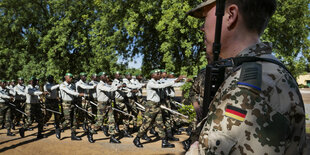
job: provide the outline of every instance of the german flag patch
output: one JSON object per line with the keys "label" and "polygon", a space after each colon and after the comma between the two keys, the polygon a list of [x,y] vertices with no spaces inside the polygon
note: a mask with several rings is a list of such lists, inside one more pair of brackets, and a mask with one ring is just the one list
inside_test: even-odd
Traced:
{"label": "german flag patch", "polygon": [[230,105],[227,105],[225,112],[225,116],[241,121],[244,121],[247,113],[247,111]]}

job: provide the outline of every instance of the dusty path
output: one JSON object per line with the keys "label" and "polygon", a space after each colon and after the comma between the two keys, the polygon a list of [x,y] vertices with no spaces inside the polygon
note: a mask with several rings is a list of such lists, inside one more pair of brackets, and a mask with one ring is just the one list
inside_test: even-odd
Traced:
{"label": "dusty path", "polygon": [[[142,140],[140,141],[144,144],[144,148],[136,148],[132,142],[134,138],[124,138],[120,139],[122,143],[120,144],[113,144],[109,143],[109,138],[104,136],[105,135],[101,132],[93,136],[96,142],[91,144],[87,141],[87,137],[83,134],[82,130],[78,130],[78,136],[82,136],[82,141],[71,141],[70,136],[71,131],[67,130],[62,134],[62,140],[58,140],[55,136],[54,132],[54,128],[51,124],[47,127],[45,127],[45,133],[48,137],[37,141],[36,136],[37,128],[34,129],[34,131],[25,131],[25,138],[21,138],[18,134],[18,130],[15,130],[16,136],[12,137],[6,136],[6,130],[0,130],[0,154],[5,154],[10,155],[21,154],[25,155],[26,154],[48,155],[67,154],[107,154],[129,155],[144,154],[184,154],[181,142],[173,142],[176,146],[176,148],[162,149],[161,146],[161,141],[158,141],[149,143],[143,143],[146,142]],[[188,137],[183,131],[182,135],[176,135],[180,140],[184,140]],[[152,137],[153,141],[156,137]]]}

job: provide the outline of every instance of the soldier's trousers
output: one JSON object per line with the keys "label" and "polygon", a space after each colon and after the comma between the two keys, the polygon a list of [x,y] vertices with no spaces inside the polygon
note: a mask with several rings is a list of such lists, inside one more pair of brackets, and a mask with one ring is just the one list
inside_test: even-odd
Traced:
{"label": "soldier's trousers", "polygon": [[[121,121],[122,120],[123,120],[124,126],[124,130],[127,131],[128,131],[129,127],[129,117],[126,115],[120,114],[122,113],[116,113],[117,115],[117,124],[119,125]],[[115,104],[116,108],[125,112],[128,113],[128,109],[126,103],[125,105],[124,100],[121,100],[115,99],[116,103]],[[123,115],[123,119],[121,119],[121,116]]]}
{"label": "soldier's trousers", "polygon": [[108,117],[108,120],[109,132],[111,135],[115,135],[116,131],[115,130],[115,121],[113,112],[112,107],[110,102],[98,102],[97,113],[97,120],[95,126],[94,124],[94,129],[96,130],[101,126],[103,125],[104,117],[107,113]]}
{"label": "soldier's trousers", "polygon": [[[166,128],[166,130],[171,130],[172,128],[173,121],[172,121],[170,112],[167,110],[163,110],[163,118],[164,124]],[[171,109],[170,101],[169,103],[166,99],[166,101],[162,103],[162,104],[166,106],[166,107]]]}
{"label": "soldier's trousers", "polygon": [[[12,110],[15,112],[12,112],[13,114],[12,120],[14,120],[11,122],[15,123],[19,123],[22,118],[23,118],[23,114],[17,111],[18,110]],[[25,103],[25,101],[23,100],[15,100],[14,104],[15,104],[16,107],[15,108],[19,110],[24,111],[23,108],[23,107]]]}
{"label": "soldier's trousers", "polygon": [[[59,112],[60,111],[59,108],[59,103],[57,99],[46,99],[46,103],[45,101],[46,105],[45,103],[47,109],[51,109],[51,110]],[[46,114],[44,120],[44,124],[48,122],[52,116],[52,114],[54,114],[55,122],[56,126],[58,126],[60,122],[60,115],[49,111],[46,111]]]}
{"label": "soldier's trousers", "polygon": [[[26,103],[26,106],[27,110],[27,112],[25,109],[25,111],[28,116],[27,115],[27,120],[23,127],[25,128],[25,129],[30,127],[33,122],[32,117],[35,119],[38,124],[38,129],[41,130],[43,129],[43,114],[41,109],[41,105],[38,103]],[[31,106],[27,106],[27,105],[29,105]]]}
{"label": "soldier's trousers", "polygon": [[137,127],[135,126],[137,126],[137,121],[138,111],[136,103],[135,105],[135,100],[133,98],[129,98],[129,106],[130,104],[129,109],[130,114],[134,115],[136,117],[132,117],[133,126]]}
{"label": "soldier's trousers", "polygon": [[141,137],[151,128],[154,123],[156,124],[156,129],[158,129],[158,131],[157,131],[159,135],[162,139],[166,137],[165,130],[164,132],[164,127],[162,115],[162,111],[160,107],[160,103],[153,102],[151,101],[147,101],[146,105],[145,103],[145,107],[146,109],[145,114],[143,118],[142,126],[140,128],[137,136],[140,137]]}
{"label": "soldier's trousers", "polygon": [[[64,101],[62,104],[64,117],[64,121],[61,125],[60,128],[63,129],[69,127],[71,127],[71,131],[74,132],[75,132],[77,127],[77,122],[76,117],[77,109],[73,106],[75,105],[70,103],[72,102],[68,102]],[[71,126],[72,123],[72,128]]]}
{"label": "soldier's trousers", "polygon": [[0,103],[0,122],[2,125],[3,121],[5,121],[5,125],[6,129],[11,129],[11,109],[7,104],[9,103]]}
{"label": "soldier's trousers", "polygon": [[[31,112],[31,108],[32,104],[28,103],[25,103],[25,107],[24,105],[25,109],[25,111],[26,115],[27,115],[25,120],[25,124],[31,124],[29,126],[32,124],[33,120],[32,121],[33,117],[31,113],[33,112]],[[43,119],[43,114],[42,117]]]}

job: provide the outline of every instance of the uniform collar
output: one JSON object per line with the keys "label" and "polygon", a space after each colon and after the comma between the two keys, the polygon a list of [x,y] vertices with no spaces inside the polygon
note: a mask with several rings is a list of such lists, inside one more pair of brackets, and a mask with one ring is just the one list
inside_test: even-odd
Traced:
{"label": "uniform collar", "polygon": [[239,53],[236,57],[254,57],[252,56],[258,57],[264,55],[273,53],[272,52],[272,44],[267,42],[263,42],[255,44],[251,46],[250,46]]}

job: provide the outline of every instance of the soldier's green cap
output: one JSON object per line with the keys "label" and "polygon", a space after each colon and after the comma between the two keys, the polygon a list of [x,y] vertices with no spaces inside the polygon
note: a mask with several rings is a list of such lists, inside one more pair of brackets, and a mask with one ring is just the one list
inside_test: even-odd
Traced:
{"label": "soldier's green cap", "polygon": [[187,14],[196,18],[203,18],[203,13],[204,9],[203,11],[204,7],[205,7],[217,1],[215,0],[206,0],[200,4],[196,7],[188,12],[187,13]]}
{"label": "soldier's green cap", "polygon": [[30,77],[29,81],[33,80],[37,80],[38,79],[34,76],[33,76],[31,77]]}
{"label": "soldier's green cap", "polygon": [[11,80],[11,82],[15,82],[15,80]]}
{"label": "soldier's green cap", "polygon": [[99,76],[106,75],[106,73],[105,72],[101,72],[97,75]]}
{"label": "soldier's green cap", "polygon": [[66,73],[65,76],[69,76],[72,77],[74,76],[70,73]]}
{"label": "soldier's green cap", "polygon": [[118,71],[116,71],[115,74],[122,74]]}
{"label": "soldier's green cap", "polygon": [[150,74],[158,73],[160,70],[159,69],[155,69],[151,71]]}
{"label": "soldier's green cap", "polygon": [[164,69],[159,70],[163,73],[167,71]]}
{"label": "soldier's green cap", "polygon": [[127,71],[125,75],[132,75],[132,74],[128,72]]}
{"label": "soldier's green cap", "polygon": [[84,72],[82,72],[81,71],[80,76],[86,76],[88,75]]}
{"label": "soldier's green cap", "polygon": [[95,73],[92,74],[93,77],[98,75]]}
{"label": "soldier's green cap", "polygon": [[18,80],[24,80],[24,78],[23,77],[19,77]]}
{"label": "soldier's green cap", "polygon": [[170,75],[174,75],[174,72],[169,72]]}
{"label": "soldier's green cap", "polygon": [[2,83],[7,82],[5,80],[1,80],[1,82],[4,82]]}
{"label": "soldier's green cap", "polygon": [[142,75],[140,74],[135,74],[136,77]]}

